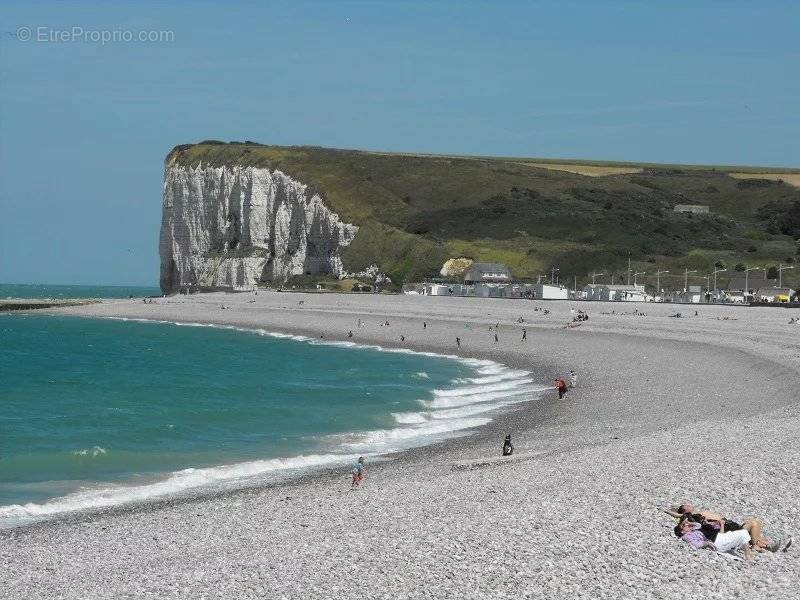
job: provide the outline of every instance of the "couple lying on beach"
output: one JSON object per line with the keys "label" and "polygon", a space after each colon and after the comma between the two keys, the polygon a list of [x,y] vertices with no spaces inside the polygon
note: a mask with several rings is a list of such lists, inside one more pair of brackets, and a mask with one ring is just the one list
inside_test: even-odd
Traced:
{"label": "couple lying on beach", "polygon": [[721,514],[713,511],[697,510],[691,504],[685,503],[674,509],[664,509],[664,512],[679,520],[674,529],[675,535],[697,549],[707,549],[722,553],[741,549],[746,559],[751,559],[753,551],[760,552],[766,551],[777,552],[782,548],[785,553],[793,542],[791,536],[784,545],[782,540],[771,541],[763,535],[761,520],[755,519],[746,520],[741,523],[728,519]]}

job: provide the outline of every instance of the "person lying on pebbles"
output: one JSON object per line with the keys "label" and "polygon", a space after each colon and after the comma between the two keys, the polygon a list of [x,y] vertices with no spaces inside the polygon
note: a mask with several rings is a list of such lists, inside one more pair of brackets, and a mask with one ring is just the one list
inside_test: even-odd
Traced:
{"label": "person lying on pebbles", "polygon": [[[724,536],[718,541],[719,535],[738,532],[746,532],[748,547],[760,551],[768,550],[776,553],[782,545],[782,540],[772,542],[763,535],[763,526],[759,519],[748,519],[741,523],[728,519],[718,512],[710,511],[698,511],[691,504],[685,503],[674,509],[661,509],[674,518],[680,519],[674,533],[683,540],[683,534],[695,531],[699,531],[712,546],[717,546],[716,550],[724,552],[728,550],[717,550],[720,545],[727,546],[730,541],[745,537],[743,533],[736,536]],[[697,545],[691,540],[698,541],[700,536],[693,533],[688,540],[694,547],[710,547],[706,545]],[[788,550],[792,543],[791,536],[783,547],[784,551]],[[698,526],[689,528],[685,522]]]}

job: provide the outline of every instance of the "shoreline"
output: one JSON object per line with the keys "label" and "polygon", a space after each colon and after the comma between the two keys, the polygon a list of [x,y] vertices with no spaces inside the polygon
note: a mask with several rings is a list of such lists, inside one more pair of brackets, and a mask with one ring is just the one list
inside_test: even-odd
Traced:
{"label": "shoreline", "polygon": [[[347,455],[342,454],[342,461],[322,465],[289,468],[287,473],[277,474],[271,481],[236,485],[224,488],[210,484],[154,496],[145,500],[126,501],[105,506],[81,508],[52,514],[14,525],[0,526],[0,539],[7,530],[20,530],[41,526],[45,527],[54,522],[80,523],[115,514],[157,510],[162,506],[201,501],[212,497],[234,495],[244,492],[287,485],[296,482],[331,478],[347,469]],[[349,340],[317,339],[295,333],[268,331],[258,328],[233,325],[223,325],[209,321],[203,322],[177,321],[109,316],[68,315],[75,318],[118,320],[128,322],[186,327],[212,328],[300,343],[341,348],[349,348],[438,358],[458,362],[470,368],[474,377],[481,377],[480,368],[497,368],[507,371],[518,371],[518,378],[526,378],[531,372],[512,368],[490,359],[460,356],[427,350],[353,342]],[[453,440],[476,435],[487,424],[450,430],[434,436],[430,441],[390,451],[371,451],[365,454],[374,463],[409,460],[408,453],[431,446],[441,446]],[[531,398],[496,407],[479,414],[492,420],[501,415],[515,412],[519,407],[540,401],[546,390],[542,389]],[[104,484],[121,489],[128,487],[128,481],[107,482],[97,481],[98,486]],[[159,483],[180,471],[158,473],[152,483]],[[272,458],[289,460],[303,458],[307,454]],[[52,500],[62,500],[72,494],[33,504],[41,506]],[[201,469],[226,465],[190,466],[184,468]],[[39,313],[44,316],[65,316],[52,313]],[[390,429],[402,428],[400,422]],[[505,381],[513,381],[508,376]]]}
{"label": "shoreline", "polygon": [[[12,553],[2,559],[12,578],[0,587],[9,598],[40,594],[71,597],[170,592],[170,577],[187,590],[215,590],[215,597],[254,597],[268,593],[290,597],[421,596],[432,585],[471,596],[574,595],[569,591],[635,597],[665,597],[657,592],[729,597],[733,592],[787,594],[800,571],[797,555],[770,556],[746,565],[723,565],[710,553],[691,552],[676,541],[653,506],[690,499],[734,514],[759,514],[770,531],[791,532],[800,518],[793,461],[800,455],[800,420],[796,392],[800,378],[800,329],[789,329],[787,312],[749,308],[729,321],[702,305],[700,318],[668,319],[669,307],[646,307],[650,316],[602,315],[605,310],[633,310],[622,303],[543,302],[551,314],[533,310],[535,301],[320,297],[282,292],[235,299],[224,295],[168,299],[157,305],[120,301],[47,312],[91,316],[157,316],[165,320],[212,321],[224,325],[243,324],[342,341],[360,317],[370,324],[354,341],[434,351],[450,348],[458,331],[464,335],[461,354],[531,371],[543,380],[575,367],[579,385],[562,403],[549,396],[502,411],[475,434],[405,451],[371,467],[364,490],[349,494],[341,471],[329,470],[275,485],[163,503],[139,510],[107,510],[78,521],[47,521],[0,533]],[[351,576],[354,556],[371,589],[360,593],[340,585]],[[562,329],[572,306],[590,311],[591,320],[576,329]],[[126,555],[139,565],[140,581],[128,581],[114,554]],[[512,431],[516,449],[511,461],[497,459],[503,434]],[[695,571],[696,578],[674,577],[663,562]],[[59,555],[69,547],[87,554],[75,563]],[[496,345],[487,328],[500,320],[500,343]],[[105,568],[103,579],[88,574],[99,562]],[[529,330],[526,346],[517,339],[523,325]],[[355,510],[365,528],[350,528]],[[392,327],[377,328],[377,321],[388,316]],[[167,559],[169,570],[145,557]],[[724,434],[708,435],[723,423]],[[379,550],[394,539],[391,553]],[[779,444],[761,443],[778,435]],[[34,579],[17,580],[27,570]],[[281,577],[269,565],[280,565]]]}

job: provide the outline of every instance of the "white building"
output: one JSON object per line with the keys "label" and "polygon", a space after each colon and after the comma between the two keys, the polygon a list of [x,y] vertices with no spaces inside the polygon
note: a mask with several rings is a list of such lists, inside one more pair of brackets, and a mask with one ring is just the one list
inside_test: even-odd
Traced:
{"label": "white building", "polygon": [[641,302],[648,301],[649,297],[646,293],[644,285],[625,285],[603,284],[589,284],[583,289],[582,297],[587,300],[606,301],[628,301]]}
{"label": "white building", "polygon": [[569,299],[569,290],[565,286],[549,284],[537,284],[531,287],[534,294],[534,298],[538,300],[565,300]]}

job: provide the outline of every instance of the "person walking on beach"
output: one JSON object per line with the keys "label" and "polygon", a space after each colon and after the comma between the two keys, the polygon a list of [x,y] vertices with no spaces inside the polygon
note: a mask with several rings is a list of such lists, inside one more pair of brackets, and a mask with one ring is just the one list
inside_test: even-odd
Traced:
{"label": "person walking on beach", "polygon": [[502,456],[508,456],[512,455],[513,451],[513,445],[511,441],[511,436],[509,433],[505,438],[504,443],[502,449]]}
{"label": "person walking on beach", "polygon": [[562,399],[566,393],[568,388],[565,380],[559,377],[554,379],[554,383],[559,395],[559,399]]}
{"label": "person walking on beach", "polygon": [[499,341],[497,333],[494,334],[494,340],[496,344]]}
{"label": "person walking on beach", "polygon": [[352,478],[351,489],[355,489],[359,487],[363,481],[366,470],[365,459],[363,456],[358,458],[357,462],[352,466],[351,470]]}
{"label": "person walking on beach", "polygon": [[527,338],[527,333],[526,328],[523,328],[522,337],[522,341],[525,341]]}
{"label": "person walking on beach", "polygon": [[569,387],[571,388],[575,388],[577,384],[577,376],[574,370],[570,370],[569,373]]}
{"label": "person walking on beach", "polygon": [[427,328],[427,324],[424,320],[423,325],[423,329],[426,329]]}
{"label": "person walking on beach", "polygon": [[462,347],[461,346],[461,342],[460,337],[456,337],[456,343],[458,348]]}

